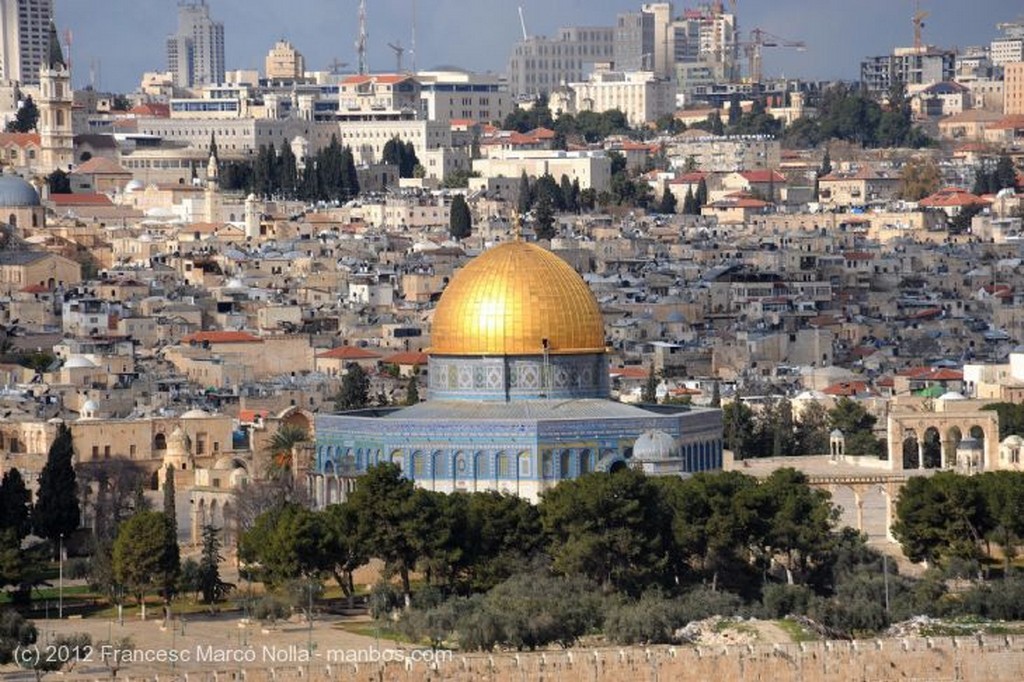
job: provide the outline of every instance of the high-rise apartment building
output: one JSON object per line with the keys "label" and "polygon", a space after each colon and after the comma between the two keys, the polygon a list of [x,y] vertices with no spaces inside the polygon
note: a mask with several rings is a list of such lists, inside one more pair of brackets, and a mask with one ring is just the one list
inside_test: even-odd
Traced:
{"label": "high-rise apartment building", "polygon": [[1008,115],[1024,115],[1024,61],[1004,64],[1004,113]]}
{"label": "high-rise apartment building", "polygon": [[39,84],[40,70],[46,63],[49,46],[49,27],[53,17],[53,0],[0,0],[0,79],[34,86]]}
{"label": "high-rise apartment building", "polygon": [[885,96],[893,84],[899,82],[912,89],[916,86],[925,86],[936,83],[953,80],[955,75],[956,53],[949,50],[942,50],[929,46],[917,47],[897,47],[892,54],[867,58],[861,64],[861,83],[868,93],[877,96]]}
{"label": "high-rise apartment building", "polygon": [[168,69],[173,75],[175,85],[185,88],[206,84],[218,84],[224,81],[225,68],[223,23],[212,19],[205,0],[193,0],[179,3],[179,24],[177,33],[167,38]]}
{"label": "high-rise apartment building", "polygon": [[265,60],[265,74],[268,80],[295,80],[303,77],[305,70],[305,63],[303,55],[296,50],[288,41],[281,40],[277,42],[268,54]]}

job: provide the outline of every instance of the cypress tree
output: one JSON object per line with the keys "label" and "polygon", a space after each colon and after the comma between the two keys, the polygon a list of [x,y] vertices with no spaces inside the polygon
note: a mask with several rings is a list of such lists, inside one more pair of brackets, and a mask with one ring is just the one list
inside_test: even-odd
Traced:
{"label": "cypress tree", "polygon": [[454,196],[450,209],[450,234],[453,239],[460,240],[464,239],[470,236],[472,229],[472,219],[471,212],[465,199],[460,193]]}
{"label": "cypress tree", "polygon": [[173,526],[175,531],[175,537],[177,537],[177,519],[176,512],[175,487],[174,468],[168,465],[165,469],[163,491],[163,511]]}
{"label": "cypress tree", "polygon": [[73,465],[73,444],[70,428],[63,423],[58,427],[57,436],[49,450],[47,460],[40,474],[37,499],[32,515],[35,534],[52,541],[55,547],[61,535],[68,535],[78,528],[80,521],[80,507],[78,498],[76,474]]}
{"label": "cypress tree", "polygon": [[22,539],[31,531],[30,516],[30,495],[18,468],[11,468],[4,473],[0,488],[0,529],[13,529],[18,539]]}

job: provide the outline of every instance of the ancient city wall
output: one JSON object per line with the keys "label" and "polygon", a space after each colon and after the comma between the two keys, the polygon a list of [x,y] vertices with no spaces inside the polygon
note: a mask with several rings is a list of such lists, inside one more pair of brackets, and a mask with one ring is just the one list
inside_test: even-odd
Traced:
{"label": "ancient city wall", "polygon": [[[1019,681],[1024,677],[1024,636],[984,636],[817,642],[792,644],[715,647],[665,647],[561,651],[544,653],[457,655],[449,661],[432,666],[423,663],[353,664],[326,665],[316,661],[309,667],[295,665],[180,675],[139,675],[123,670],[116,679],[134,682],[152,682],[176,679],[197,682],[241,680],[248,682],[284,682],[341,680],[355,682],[385,681],[394,682],[444,681],[467,682],[487,681],[498,682],[591,682],[595,680],[705,680],[759,682],[846,682],[890,680],[913,680],[979,682]],[[85,675],[64,678],[104,679]]]}

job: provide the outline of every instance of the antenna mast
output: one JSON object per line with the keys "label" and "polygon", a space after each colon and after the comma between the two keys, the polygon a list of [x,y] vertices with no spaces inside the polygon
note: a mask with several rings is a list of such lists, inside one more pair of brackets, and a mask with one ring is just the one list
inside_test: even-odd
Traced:
{"label": "antenna mast", "polygon": [[411,46],[409,50],[411,58],[411,70],[414,75],[417,71],[416,54],[417,15],[417,5],[416,0],[412,0],[412,27]]}
{"label": "antenna mast", "polygon": [[366,43],[367,39],[366,24],[366,4],[365,0],[360,0],[358,19],[359,19],[359,32],[356,44],[358,59],[358,74],[363,75],[367,74],[366,53]]}
{"label": "antenna mast", "polygon": [[518,6],[519,17],[521,25],[523,40],[527,41],[529,38],[526,25],[522,6]]}

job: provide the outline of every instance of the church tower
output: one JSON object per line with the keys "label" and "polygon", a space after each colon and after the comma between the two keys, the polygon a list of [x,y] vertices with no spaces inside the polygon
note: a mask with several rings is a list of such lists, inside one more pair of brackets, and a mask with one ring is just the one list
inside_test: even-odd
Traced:
{"label": "church tower", "polygon": [[70,71],[62,52],[55,25],[50,22],[49,49],[44,63],[40,71],[40,96],[37,104],[39,111],[40,156],[39,165],[41,171],[48,173],[59,168],[67,172],[73,163],[72,92]]}

